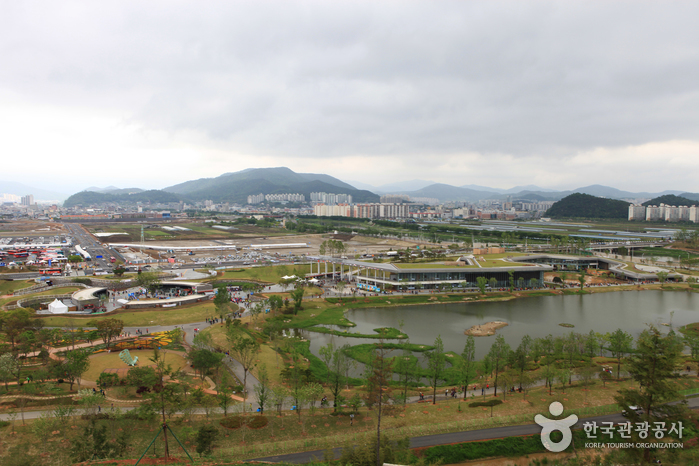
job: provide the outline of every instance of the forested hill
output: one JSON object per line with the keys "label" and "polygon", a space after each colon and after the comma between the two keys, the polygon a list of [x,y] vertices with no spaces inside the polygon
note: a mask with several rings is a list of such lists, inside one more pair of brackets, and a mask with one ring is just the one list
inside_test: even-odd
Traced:
{"label": "forested hill", "polygon": [[699,202],[683,197],[669,194],[671,195],[665,195],[655,198],[643,203],[644,206],[648,206],[653,205],[657,206],[663,204],[674,206],[686,206],[699,205]]}
{"label": "forested hill", "polygon": [[586,194],[578,193],[574,193],[553,204],[551,208],[545,213],[545,216],[555,218],[593,218],[616,219],[627,219],[629,203],[624,201],[602,198]]}
{"label": "forested hill", "polygon": [[78,205],[85,207],[96,204],[107,203],[134,203],[138,202],[147,203],[166,203],[179,202],[183,198],[175,194],[159,190],[150,190],[131,194],[121,194],[101,193],[89,191],[83,191],[70,196],[64,203],[64,207],[72,207]]}

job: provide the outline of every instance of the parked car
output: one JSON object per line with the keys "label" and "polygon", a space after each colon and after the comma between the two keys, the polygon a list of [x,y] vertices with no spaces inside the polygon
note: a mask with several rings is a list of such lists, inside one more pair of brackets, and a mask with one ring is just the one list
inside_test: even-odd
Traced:
{"label": "parked car", "polygon": [[[631,405],[633,406],[629,406],[629,409],[633,411],[639,416],[644,414],[644,410],[640,407],[636,406]],[[622,410],[622,413],[621,413],[624,417],[628,417],[628,413],[629,414],[626,410]]]}

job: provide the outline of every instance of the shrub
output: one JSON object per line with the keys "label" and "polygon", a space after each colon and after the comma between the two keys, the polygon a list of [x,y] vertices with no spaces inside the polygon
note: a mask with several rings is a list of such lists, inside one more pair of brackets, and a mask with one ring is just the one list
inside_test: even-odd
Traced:
{"label": "shrub", "polygon": [[204,425],[198,432],[196,438],[196,449],[197,453],[201,456],[208,455],[212,452],[214,442],[217,438],[219,433],[217,429],[213,426],[209,425]]}
{"label": "shrub", "polygon": [[238,416],[232,416],[230,417],[226,417],[220,421],[221,425],[229,429],[235,429],[239,428],[244,425],[244,421],[242,417]]}
{"label": "shrub", "polygon": [[5,427],[10,425],[10,422],[8,421],[0,421],[0,428]]}
{"label": "shrub", "polygon": [[503,401],[498,399],[491,399],[491,400],[483,402],[475,402],[469,403],[469,407],[493,407],[503,403]]}
{"label": "shrub", "polygon": [[268,418],[265,416],[259,415],[261,416],[256,416],[247,422],[247,426],[252,429],[259,429],[264,427],[267,426],[268,422]]}

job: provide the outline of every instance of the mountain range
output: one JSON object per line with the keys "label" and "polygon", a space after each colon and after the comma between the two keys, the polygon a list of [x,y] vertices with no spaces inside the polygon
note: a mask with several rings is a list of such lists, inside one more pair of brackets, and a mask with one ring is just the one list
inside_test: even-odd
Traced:
{"label": "mountain range", "polygon": [[[168,199],[175,201],[208,201],[246,204],[248,195],[260,194],[301,193],[310,201],[310,192],[323,192],[352,195],[354,202],[379,202],[379,194],[405,194],[412,197],[435,198],[442,202],[453,201],[475,202],[483,200],[505,200],[556,201],[575,193],[586,194],[598,197],[623,200],[645,200],[667,195],[676,195],[693,200],[699,200],[699,193],[689,193],[677,190],[668,190],[660,192],[631,192],[600,185],[592,185],[564,191],[558,191],[533,185],[524,185],[506,189],[471,184],[456,186],[419,179],[382,185],[377,187],[358,182],[346,182],[326,174],[297,173],[285,167],[249,169],[225,173],[217,177],[191,180],[162,189],[145,191],[140,188],[92,187],[82,191],[103,195],[99,196],[80,194],[71,196],[66,205],[84,204],[102,199],[112,199],[116,202],[138,200],[144,202]],[[58,200],[66,196],[59,193],[38,189],[12,182],[0,182],[0,191],[19,195],[34,194],[36,200],[49,199]]]}

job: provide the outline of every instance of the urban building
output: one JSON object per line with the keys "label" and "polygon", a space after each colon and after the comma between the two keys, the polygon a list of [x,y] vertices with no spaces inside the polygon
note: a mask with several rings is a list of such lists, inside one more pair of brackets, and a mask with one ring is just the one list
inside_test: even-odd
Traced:
{"label": "urban building", "polygon": [[21,198],[21,205],[24,206],[31,206],[35,204],[34,200],[34,196],[31,194],[27,194],[29,195],[23,196]]}

